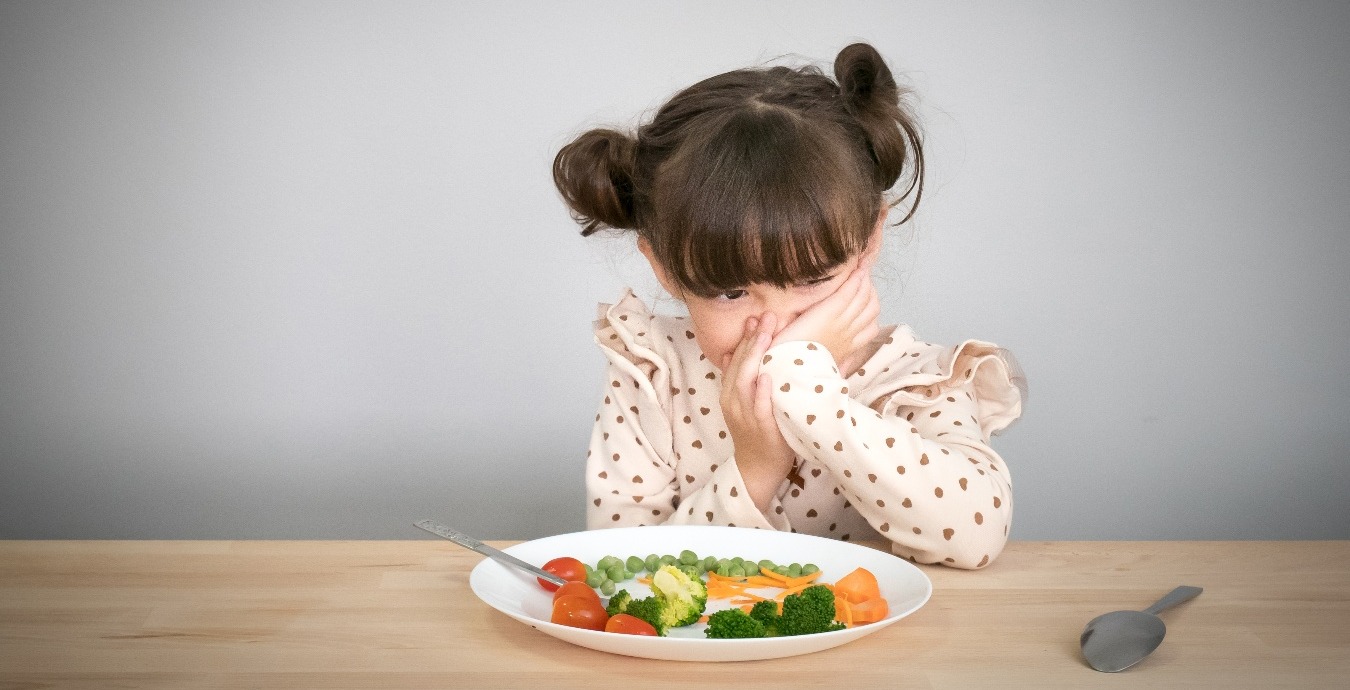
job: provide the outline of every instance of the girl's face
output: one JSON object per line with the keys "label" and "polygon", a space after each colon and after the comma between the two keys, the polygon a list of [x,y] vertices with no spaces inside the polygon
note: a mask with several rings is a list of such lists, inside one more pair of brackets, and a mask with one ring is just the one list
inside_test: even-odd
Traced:
{"label": "girl's face", "polygon": [[880,232],[876,232],[868,249],[836,267],[825,276],[809,282],[783,287],[771,284],[754,284],[727,291],[712,297],[701,297],[682,291],[655,260],[649,245],[640,239],[639,247],[649,261],[658,280],[669,293],[684,302],[689,313],[695,338],[704,354],[719,370],[745,337],[747,321],[752,317],[761,319],[767,313],[775,314],[776,336],[802,313],[835,292],[860,265],[874,260],[879,250]]}

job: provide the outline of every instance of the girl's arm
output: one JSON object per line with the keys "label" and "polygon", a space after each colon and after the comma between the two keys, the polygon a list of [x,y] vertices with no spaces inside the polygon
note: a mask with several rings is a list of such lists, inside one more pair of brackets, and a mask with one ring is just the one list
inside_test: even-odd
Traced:
{"label": "girl's arm", "polygon": [[[999,377],[1008,378],[1001,359],[991,353],[978,358],[956,354],[951,378],[922,393],[899,391],[868,406],[854,399],[827,348],[812,342],[790,341],[771,348],[761,369],[774,380],[773,404],[781,432],[797,453],[827,466],[852,506],[892,543],[895,553],[920,561],[973,569],[985,566],[999,555],[1007,539],[1012,507],[1010,480],[1005,463],[989,446],[978,399],[981,386],[998,385]],[[959,349],[977,350],[984,344],[968,344]]]}
{"label": "girl's arm", "polygon": [[708,451],[698,447],[674,448],[672,430],[672,394],[661,395],[670,389],[669,372],[662,357],[632,339],[635,332],[645,333],[644,326],[633,329],[624,324],[612,338],[601,336],[602,350],[608,358],[605,392],[596,417],[586,463],[587,528],[669,524],[724,525],[786,530],[787,523],[776,497],[762,513],[755,505],[734,458],[708,460]]}

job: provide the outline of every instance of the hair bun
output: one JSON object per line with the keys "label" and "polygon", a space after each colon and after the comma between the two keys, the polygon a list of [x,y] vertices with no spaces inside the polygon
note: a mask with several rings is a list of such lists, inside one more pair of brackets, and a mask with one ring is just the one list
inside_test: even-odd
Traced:
{"label": "hair bun", "polygon": [[553,168],[554,183],[582,229],[582,236],[590,236],[603,226],[618,229],[631,229],[635,227],[633,204],[633,176],[636,148],[635,139],[623,133],[607,129],[594,129],[584,133],[560,150],[555,158]]}
{"label": "hair bun", "polygon": [[876,101],[893,104],[898,100],[898,91],[892,75],[880,54],[871,45],[864,43],[855,43],[843,49],[837,56],[834,67],[835,76],[846,104],[854,113],[872,110]]}
{"label": "hair bun", "polygon": [[833,67],[845,109],[856,118],[866,135],[877,170],[877,182],[880,190],[887,190],[896,183],[913,153],[914,178],[902,197],[914,190],[916,183],[921,194],[922,184],[922,149],[914,117],[901,104],[902,94],[882,56],[868,43],[854,43],[840,51]]}

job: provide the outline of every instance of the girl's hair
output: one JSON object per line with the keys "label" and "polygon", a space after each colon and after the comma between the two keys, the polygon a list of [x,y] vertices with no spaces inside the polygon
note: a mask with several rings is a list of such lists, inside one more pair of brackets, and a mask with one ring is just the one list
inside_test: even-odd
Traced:
{"label": "girl's hair", "polygon": [[864,249],[882,211],[883,197],[908,169],[908,182],[891,207],[914,195],[904,222],[912,216],[922,195],[924,165],[920,133],[887,66],[874,47],[860,43],[843,48],[834,62],[834,81],[813,66],[742,69],[711,77],[677,93],[634,136],[610,129],[588,130],[559,151],[553,165],[554,182],[587,237],[603,227],[635,231],[651,245],[655,259],[680,287],[702,297],[760,282],[784,286],[820,277]]}

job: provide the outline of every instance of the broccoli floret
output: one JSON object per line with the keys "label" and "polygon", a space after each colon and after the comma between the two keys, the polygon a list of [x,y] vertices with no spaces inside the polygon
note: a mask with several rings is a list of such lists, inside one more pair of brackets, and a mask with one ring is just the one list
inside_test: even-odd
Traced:
{"label": "broccoli floret", "polygon": [[707,638],[728,639],[760,638],[766,636],[765,625],[737,607],[712,613],[709,617],[707,629],[705,633]]}
{"label": "broccoli floret", "polygon": [[672,565],[663,566],[652,576],[651,585],[653,596],[665,603],[662,620],[667,628],[694,624],[706,610],[707,588],[701,579],[691,576]]}
{"label": "broccoli floret", "polygon": [[606,608],[607,615],[612,616],[622,613],[625,613],[628,606],[632,600],[632,595],[625,589],[617,591],[611,598]]}
{"label": "broccoli floret", "polygon": [[664,600],[655,596],[650,596],[642,599],[630,600],[622,612],[648,622],[656,629],[658,636],[666,636],[668,627],[666,613],[668,606]]}
{"label": "broccoli floret", "polygon": [[766,637],[776,637],[781,635],[779,627],[779,605],[775,600],[766,599],[755,603],[748,615],[753,619],[759,622],[764,628]]}
{"label": "broccoli floret", "polygon": [[790,595],[784,598],[782,614],[778,616],[777,626],[779,634],[788,636],[819,633],[844,629],[844,625],[834,622],[836,613],[833,591],[822,585],[813,585],[796,594]]}

